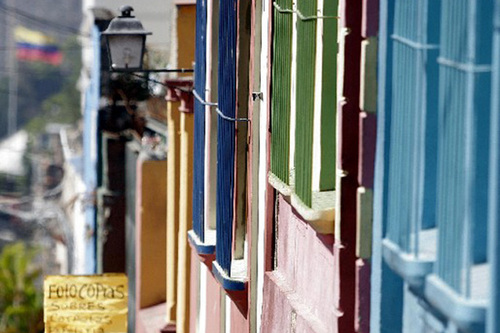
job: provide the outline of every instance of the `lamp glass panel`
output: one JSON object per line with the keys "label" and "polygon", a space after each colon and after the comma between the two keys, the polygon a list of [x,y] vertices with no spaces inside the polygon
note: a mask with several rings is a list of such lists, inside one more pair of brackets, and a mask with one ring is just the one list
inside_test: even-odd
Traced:
{"label": "lamp glass panel", "polygon": [[141,35],[112,35],[108,37],[109,49],[111,58],[112,66],[115,70],[120,69],[140,69],[142,66],[142,57],[145,37]]}

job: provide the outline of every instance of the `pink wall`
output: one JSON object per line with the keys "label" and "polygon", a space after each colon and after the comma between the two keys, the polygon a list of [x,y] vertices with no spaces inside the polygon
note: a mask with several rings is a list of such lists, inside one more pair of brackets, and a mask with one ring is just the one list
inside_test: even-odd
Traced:
{"label": "pink wall", "polygon": [[[213,275],[209,272],[207,274],[207,286],[206,284],[207,292],[206,317],[207,321],[206,326],[206,333],[215,333],[221,331],[221,325],[225,325],[221,321],[221,288]],[[211,267],[208,268],[211,272]]]}
{"label": "pink wall", "polygon": [[271,272],[266,273],[264,284],[264,302],[262,332],[329,332],[336,331],[336,319],[342,314],[339,310],[333,307],[335,278],[333,248],[333,236],[320,236],[305,222],[299,217],[288,202],[280,194],[279,199],[278,221],[279,225],[276,243],[276,268]]}
{"label": "pink wall", "polygon": [[249,323],[245,316],[247,316],[247,313],[243,314],[238,308],[233,301],[232,303],[231,301],[231,308],[230,310],[226,309],[226,313],[231,315],[231,321],[230,319],[231,326],[231,333],[235,332],[240,333],[244,333],[249,332]]}
{"label": "pink wall", "polygon": [[199,264],[197,252],[194,248],[191,248],[191,254],[190,285],[190,299],[189,318],[190,322],[189,325],[190,329],[190,333],[196,333],[196,326],[198,306],[199,292],[198,284],[200,271],[199,270]]}

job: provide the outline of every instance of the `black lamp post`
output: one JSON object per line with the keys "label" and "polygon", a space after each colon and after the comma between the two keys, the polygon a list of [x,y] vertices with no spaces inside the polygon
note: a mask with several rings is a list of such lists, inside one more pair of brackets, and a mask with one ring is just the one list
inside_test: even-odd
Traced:
{"label": "black lamp post", "polygon": [[193,69],[151,69],[143,70],[142,68],[146,36],[153,33],[144,30],[141,22],[130,14],[133,10],[132,6],[125,5],[120,8],[121,15],[112,19],[106,31],[101,34],[105,37],[111,64],[111,71],[120,72],[193,72]]}

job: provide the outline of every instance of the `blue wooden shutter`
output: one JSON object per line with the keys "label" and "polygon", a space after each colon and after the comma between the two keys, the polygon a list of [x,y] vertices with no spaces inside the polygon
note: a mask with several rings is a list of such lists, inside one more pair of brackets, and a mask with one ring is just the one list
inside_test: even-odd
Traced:
{"label": "blue wooden shutter", "polygon": [[[395,2],[394,29],[391,37],[393,45],[392,56],[392,84],[390,133],[389,169],[386,175],[388,179],[387,212],[387,232],[386,237],[400,252],[415,254],[417,261],[422,252],[419,236],[422,230],[435,226],[435,193],[436,171],[437,123],[438,69],[437,62],[439,35],[439,3],[432,1],[410,1],[398,0]],[[425,261],[430,261],[428,256]],[[428,272],[430,267],[427,263]]]}
{"label": "blue wooden shutter", "polygon": [[387,217],[390,204],[388,200],[389,184],[388,175],[391,145],[392,91],[393,75],[392,71],[393,53],[393,42],[391,35],[394,29],[394,14],[395,0],[380,0],[380,14],[379,47],[377,77],[377,139],[374,184],[373,248],[371,263],[371,304],[370,329],[374,332],[380,332],[384,329],[389,332],[402,332],[403,302],[403,282],[382,260],[382,247],[381,242],[387,228]]}
{"label": "blue wooden shutter", "polygon": [[500,287],[500,93],[500,53],[500,0],[496,0],[496,6],[494,24],[493,63],[492,89],[491,130],[491,160],[489,197],[490,211],[488,220],[489,236],[488,240],[489,244],[488,260],[491,264],[491,275],[492,277],[490,290],[491,290],[490,306],[488,310],[487,333],[500,333],[500,323],[498,316],[500,309],[500,293],[498,292]]}
{"label": "blue wooden shutter", "polygon": [[[218,117],[217,172],[217,188],[216,199],[217,203],[216,220],[216,235],[217,239],[216,254],[216,261],[226,273],[230,272],[231,263],[233,211],[234,199],[235,134],[235,127],[234,122]],[[228,117],[235,117],[236,104],[236,46],[237,0],[220,0],[219,33],[218,101],[219,109]]]}
{"label": "blue wooden shutter", "polygon": [[[201,241],[204,242],[204,208],[205,154],[205,106],[195,98],[194,113],[194,156],[193,161],[194,165],[193,180],[193,230]],[[195,90],[203,99],[205,96],[206,72],[206,33],[207,11],[206,0],[198,0],[196,11],[196,44],[195,65]]]}
{"label": "blue wooden shutter", "polygon": [[444,0],[442,4],[440,65],[439,102],[438,114],[439,118],[438,160],[436,222],[439,229],[438,254],[433,274],[426,279],[425,294],[431,304],[437,308],[463,331],[484,331],[486,307],[489,290],[489,268],[486,264],[488,193],[489,135],[490,117],[492,18],[493,0]]}
{"label": "blue wooden shutter", "polygon": [[439,277],[457,292],[466,297],[470,297],[470,269],[474,262],[484,262],[486,258],[486,225],[487,209],[489,126],[490,104],[490,79],[492,24],[492,1],[462,0],[445,0],[442,9],[442,46],[439,60],[440,70],[439,126],[440,130],[437,185],[438,189],[437,208],[437,222],[439,229],[438,263],[435,271]]}

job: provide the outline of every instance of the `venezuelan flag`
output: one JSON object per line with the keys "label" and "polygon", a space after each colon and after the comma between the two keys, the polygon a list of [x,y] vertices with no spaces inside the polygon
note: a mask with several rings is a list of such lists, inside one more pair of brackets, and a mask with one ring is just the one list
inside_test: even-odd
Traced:
{"label": "venezuelan flag", "polygon": [[62,54],[55,42],[53,38],[40,32],[28,29],[24,27],[20,26],[16,27],[14,32],[16,43],[16,53],[17,59],[25,61],[37,61],[55,65],[59,65],[62,61]]}

